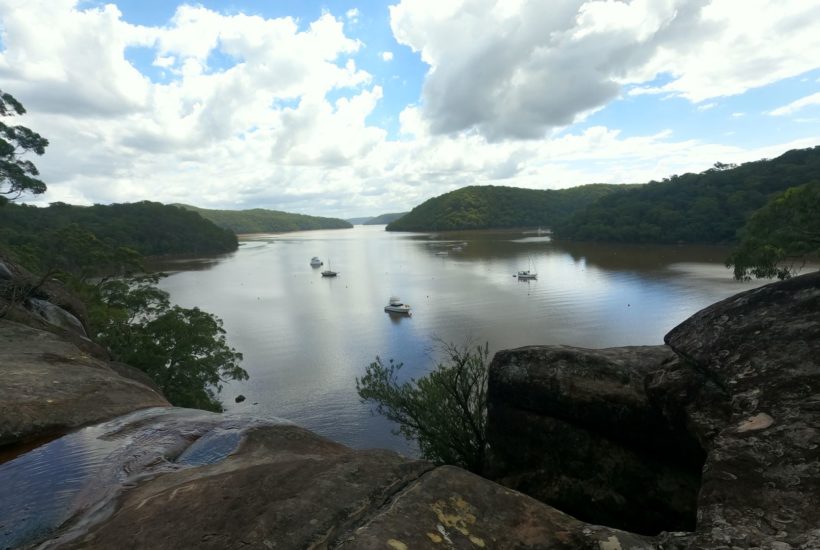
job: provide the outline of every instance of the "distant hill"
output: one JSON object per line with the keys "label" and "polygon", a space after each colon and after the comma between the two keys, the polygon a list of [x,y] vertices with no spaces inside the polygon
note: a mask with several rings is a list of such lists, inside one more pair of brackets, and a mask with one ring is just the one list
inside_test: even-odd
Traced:
{"label": "distant hill", "polygon": [[344,220],[353,225],[360,225],[364,224],[370,220],[374,218],[371,217],[360,217],[356,218],[351,218]]}
{"label": "distant hill", "polygon": [[9,203],[0,207],[0,243],[20,249],[34,245],[51,232],[75,223],[96,235],[98,239],[115,246],[128,247],[146,256],[229,252],[237,249],[237,240],[234,234],[213,224],[196,213],[156,202],[144,202],[90,206],[75,206],[63,203],[54,203],[45,208]]}
{"label": "distant hill", "polygon": [[753,212],[764,205],[771,198],[789,188],[813,181],[820,181],[820,146],[813,148],[789,151],[774,159],[751,162],[737,166],[720,164],[699,174],[688,173],[658,182],[654,181],[606,196],[562,221],[553,228],[555,235],[560,238],[579,240],[644,243],[728,243],[736,240],[738,231]]}
{"label": "distant hill", "polygon": [[382,214],[373,218],[371,218],[367,221],[362,223],[365,225],[379,225],[388,224],[402,217],[409,212],[402,212],[400,213],[390,213]]}
{"label": "distant hill", "polygon": [[627,185],[591,184],[563,190],[538,190],[497,186],[471,186],[456,190],[428,200],[387,226],[387,231],[431,231],[527,227],[539,227],[550,228],[562,222],[572,214],[606,195],[623,192]]}
{"label": "distant hill", "polygon": [[177,204],[176,206],[199,213],[204,218],[219,226],[230,230],[237,234],[249,233],[283,232],[322,229],[340,229],[353,227],[350,223],[341,219],[311,216],[264,209],[234,210],[221,210],[205,209],[183,204]]}

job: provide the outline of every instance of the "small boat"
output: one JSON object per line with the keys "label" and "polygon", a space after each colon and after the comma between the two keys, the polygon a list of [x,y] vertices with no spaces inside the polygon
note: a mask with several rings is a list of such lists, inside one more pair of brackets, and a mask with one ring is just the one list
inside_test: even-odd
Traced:
{"label": "small boat", "polygon": [[338,274],[338,272],[329,269],[321,272],[322,277],[336,277]]}
{"label": "small boat", "polygon": [[319,258],[314,256],[310,261],[310,265],[313,267],[319,267],[323,265],[323,263]]}
{"label": "small boat", "polygon": [[410,315],[410,305],[402,303],[401,299],[396,296],[391,296],[389,300],[389,304],[384,307],[385,312],[392,313],[406,314]]}
{"label": "small boat", "polygon": [[448,252],[446,251],[438,251],[440,252],[436,252],[435,255],[440,256],[447,256],[448,254]]}
{"label": "small boat", "polygon": [[517,275],[515,276],[520,280],[530,280],[537,279],[537,273],[529,270],[524,270],[526,271],[518,271]]}

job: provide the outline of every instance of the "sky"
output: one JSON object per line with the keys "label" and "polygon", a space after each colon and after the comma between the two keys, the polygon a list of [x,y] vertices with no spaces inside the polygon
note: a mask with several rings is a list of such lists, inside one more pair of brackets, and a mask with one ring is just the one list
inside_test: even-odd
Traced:
{"label": "sky", "polygon": [[26,125],[51,141],[45,155],[34,159],[49,190],[27,202],[87,204],[149,200],[224,209],[264,208],[344,218],[405,211],[432,197],[468,185],[500,185],[553,190],[589,183],[634,183],[705,170],[717,162],[736,163],[775,157],[790,149],[820,145],[820,3],[816,0],[397,0],[387,1],[213,0],[191,3],[168,0],[0,0],[0,88],[22,102],[29,113],[5,123]]}

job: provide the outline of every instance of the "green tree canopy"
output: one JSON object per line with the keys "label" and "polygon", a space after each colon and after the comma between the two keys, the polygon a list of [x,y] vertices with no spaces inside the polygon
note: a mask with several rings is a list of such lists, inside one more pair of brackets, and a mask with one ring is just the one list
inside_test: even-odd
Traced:
{"label": "green tree canopy", "polygon": [[[39,172],[33,162],[24,156],[31,153],[38,155],[44,154],[48,141],[35,132],[24,126],[10,126],[0,120],[0,204],[16,199],[24,193],[40,194],[46,191],[46,184],[35,177]],[[5,118],[24,114],[26,111],[22,104],[11,95],[0,90],[0,117]]]}
{"label": "green tree canopy", "polygon": [[177,406],[222,411],[222,406],[218,398],[224,381],[248,379],[248,373],[238,365],[243,356],[227,344],[221,320],[215,316],[196,308],[189,309],[170,305],[168,294],[154,286],[160,276],[153,275],[125,280],[110,280],[97,287],[99,298],[91,312],[93,331],[98,341],[109,348],[116,359],[143,370],[156,382],[170,402]]}
{"label": "green tree canopy", "polygon": [[609,194],[575,212],[553,228],[556,238],[585,241],[646,243],[737,243],[738,232],[754,212],[785,190],[820,178],[820,145],[812,148],[791,150],[776,158],[745,163],[739,166],[717,162],[714,167],[698,174],[691,173],[672,176],[661,181],[654,181],[617,193]]}
{"label": "green tree canopy", "polygon": [[820,262],[820,180],[797,187],[790,188],[773,199],[753,214],[741,232],[741,241],[736,249],[727,260],[727,266],[734,268],[735,279],[746,280],[753,278],[788,278],[808,261]]}
{"label": "green tree canopy", "polygon": [[392,360],[385,364],[380,358],[366,367],[365,375],[356,381],[357,391],[362,400],[375,403],[375,411],[398,424],[398,430],[406,439],[417,441],[422,456],[437,463],[456,465],[481,475],[486,468],[487,450],[486,428],[487,402],[488,347],[450,344],[441,344],[447,362],[438,364],[432,372],[418,380],[399,381],[399,372],[403,365]]}

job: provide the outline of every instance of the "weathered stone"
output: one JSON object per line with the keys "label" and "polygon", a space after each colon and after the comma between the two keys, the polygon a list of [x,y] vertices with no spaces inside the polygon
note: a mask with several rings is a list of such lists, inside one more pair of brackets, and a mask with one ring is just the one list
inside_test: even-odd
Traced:
{"label": "weathered stone", "polygon": [[[640,483],[623,492],[622,474],[641,483],[640,466],[645,465],[649,476],[644,485],[667,485],[664,492],[649,488],[653,498],[673,498],[663,468],[681,466],[697,456],[697,446],[706,453],[697,505],[697,525],[692,533],[660,534],[655,541],[659,548],[721,549],[738,548],[820,548],[820,384],[820,273],[815,273],[741,293],[701,311],[670,332],[665,341],[677,360],[635,356],[635,347],[618,350],[571,350],[562,347],[528,348],[499,353],[490,369],[490,440],[502,480],[552,502],[561,501],[586,520],[584,507],[603,519],[620,505],[644,512],[645,496],[634,494]],[[673,442],[674,453],[649,453],[640,438],[651,444]],[[602,360],[602,355],[632,357],[628,362]],[[649,510],[676,506],[659,502]]]}
{"label": "weathered stone", "polygon": [[651,534],[664,530],[694,529],[696,496],[699,486],[703,454],[696,440],[666,417],[646,392],[645,381],[654,370],[672,367],[678,363],[675,354],[666,346],[654,346],[588,350],[563,346],[534,346],[498,352],[490,366],[488,434],[492,449],[492,476],[502,483],[585,520]]}
{"label": "weathered stone", "polygon": [[396,497],[394,501],[352,534],[338,548],[363,550],[391,548],[397,550],[424,548],[477,549],[483,548],[494,549],[611,549],[654,549],[651,539],[609,528],[588,525],[522,494],[453,467],[442,467],[426,474]]}
{"label": "weathered stone", "polygon": [[27,309],[38,315],[46,321],[61,328],[75,332],[83,337],[87,336],[84,326],[78,318],[64,309],[45,300],[34,298],[29,298],[26,302]]}
{"label": "weathered stone", "polygon": [[121,376],[112,370],[107,363],[93,357],[52,333],[5,320],[0,321],[0,445],[5,445],[46,433],[57,432],[114,417],[141,408],[169,405],[162,395],[141,383]]}
{"label": "weathered stone", "polygon": [[0,280],[11,280],[13,277],[13,275],[7,264],[0,259]]}
{"label": "weathered stone", "polygon": [[123,549],[128,548],[178,549],[187,548],[327,548],[383,506],[398,492],[433,467],[429,463],[407,460],[394,453],[385,451],[353,451],[295,426],[274,426],[252,429],[238,451],[219,463],[160,475],[129,490],[122,496],[115,512],[109,519],[83,533],[71,530],[66,537],[56,539],[54,546],[65,548]]}
{"label": "weathered stone", "polygon": [[[108,423],[96,432],[102,446],[127,442],[106,464],[104,479],[112,478],[113,491],[94,485],[96,479],[88,479],[92,490],[76,489],[81,496],[68,499],[77,514],[62,523],[59,532],[41,532],[39,540],[48,539],[40,548],[158,549],[211,548],[291,549],[314,548],[439,548],[600,549],[645,550],[655,549],[651,539],[613,529],[586,524],[526,496],[454,467],[437,468],[426,462],[409,460],[388,451],[354,451],[292,425],[270,423],[237,414],[223,421],[220,415],[170,408],[167,412],[145,411]],[[216,461],[183,465],[193,446],[220,427],[241,427],[249,424],[237,449]],[[195,443],[186,443],[180,435],[194,434]],[[119,467],[125,470],[121,476],[114,475]]]}
{"label": "weathered stone", "polygon": [[709,447],[699,502],[699,523],[694,548],[718,548],[722,545],[769,548],[786,545],[797,548],[820,548],[820,439],[820,319],[820,273],[813,273],[790,280],[769,285],[736,295],[701,311],[670,332],[665,340],[677,353],[691,361],[692,366],[725,390],[731,412]]}

